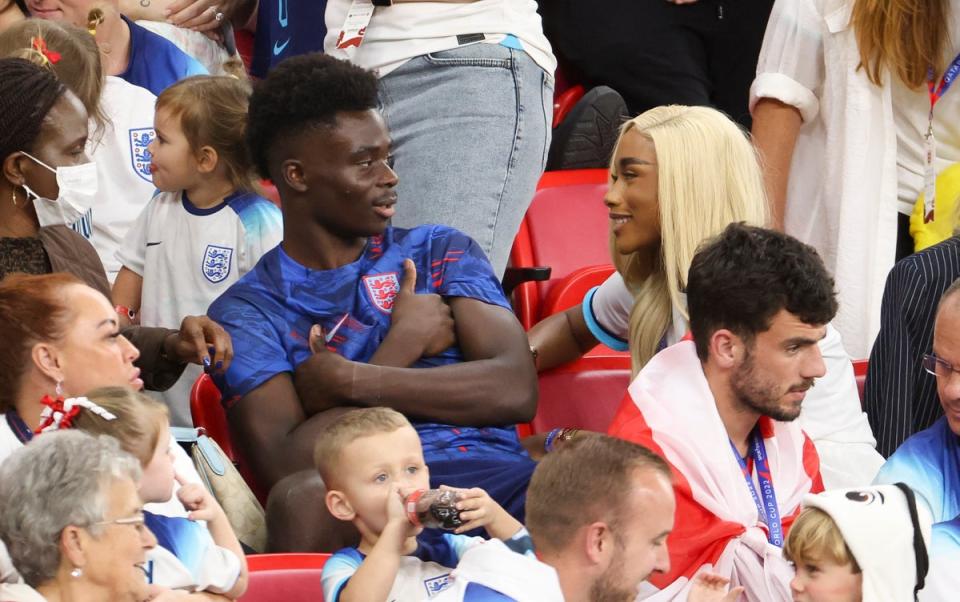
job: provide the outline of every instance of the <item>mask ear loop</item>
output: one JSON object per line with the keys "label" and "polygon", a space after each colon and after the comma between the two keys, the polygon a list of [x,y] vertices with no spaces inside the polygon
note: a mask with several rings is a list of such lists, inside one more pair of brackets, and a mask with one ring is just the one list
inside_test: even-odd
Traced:
{"label": "mask ear loop", "polygon": [[925,586],[925,578],[929,569],[929,560],[927,548],[924,542],[920,526],[915,495],[912,489],[902,482],[893,484],[903,492],[906,499],[913,527],[913,543],[915,556],[916,570],[916,583],[914,589],[914,599],[917,600],[917,594]]}

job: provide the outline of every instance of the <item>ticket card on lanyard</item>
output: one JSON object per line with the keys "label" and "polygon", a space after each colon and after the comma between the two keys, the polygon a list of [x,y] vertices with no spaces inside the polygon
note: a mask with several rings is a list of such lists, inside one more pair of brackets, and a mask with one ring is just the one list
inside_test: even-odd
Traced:
{"label": "ticket card on lanyard", "polygon": [[935,83],[933,69],[928,70],[927,80],[930,103],[930,110],[928,116],[928,126],[924,139],[924,223],[928,223],[934,220],[935,214],[936,186],[936,142],[933,129],[933,113],[935,105],[949,89],[960,73],[960,55],[957,55],[944,74],[938,85]]}
{"label": "ticket card on lanyard", "polygon": [[370,0],[353,0],[349,9],[347,15],[336,43],[337,49],[346,50],[352,48],[359,48],[363,41],[367,27],[369,23],[375,8]]}

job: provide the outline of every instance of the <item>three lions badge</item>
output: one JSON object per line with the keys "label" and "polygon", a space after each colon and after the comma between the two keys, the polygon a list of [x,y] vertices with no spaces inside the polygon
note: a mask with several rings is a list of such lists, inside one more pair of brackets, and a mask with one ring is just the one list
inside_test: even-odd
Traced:
{"label": "three lions badge", "polygon": [[396,271],[387,273],[364,276],[363,281],[366,289],[373,304],[381,311],[385,313],[391,313],[395,299],[399,291],[400,286],[398,277]]}
{"label": "three lions badge", "polygon": [[209,281],[216,284],[227,278],[230,273],[232,261],[233,249],[231,248],[211,244],[207,246],[204,255],[202,265],[202,271],[205,278]]}
{"label": "three lions badge", "polygon": [[130,155],[132,167],[137,175],[148,182],[152,182],[152,175],[150,171],[150,165],[152,157],[147,148],[156,135],[152,127],[130,129],[128,134],[129,140]]}

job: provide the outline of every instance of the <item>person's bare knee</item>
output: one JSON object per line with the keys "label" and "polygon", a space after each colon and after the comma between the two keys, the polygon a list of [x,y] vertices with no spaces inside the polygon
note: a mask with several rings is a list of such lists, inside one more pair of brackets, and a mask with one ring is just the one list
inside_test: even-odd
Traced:
{"label": "person's bare knee", "polygon": [[359,534],[351,523],[337,520],[327,510],[324,500],[326,489],[318,473],[312,469],[298,472],[285,477],[273,487],[268,498],[266,510],[268,537],[267,552],[333,552],[343,547],[359,545]]}

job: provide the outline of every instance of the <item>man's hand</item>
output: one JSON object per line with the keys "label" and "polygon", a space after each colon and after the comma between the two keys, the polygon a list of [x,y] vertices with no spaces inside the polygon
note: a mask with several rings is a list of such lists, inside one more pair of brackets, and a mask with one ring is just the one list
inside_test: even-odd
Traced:
{"label": "man's hand", "polygon": [[391,315],[391,331],[396,329],[403,334],[403,339],[410,344],[422,345],[421,356],[436,356],[456,343],[455,325],[450,308],[438,294],[417,294],[415,290],[417,275],[416,264],[409,258],[404,260],[404,273]]}
{"label": "man's hand", "polygon": [[745,590],[744,586],[734,588],[728,592],[727,590],[730,580],[719,575],[711,573],[701,573],[695,577],[694,584],[689,593],[687,600],[690,602],[735,602]]}
{"label": "man's hand", "polygon": [[187,316],[182,322],[179,332],[168,337],[164,343],[164,349],[167,357],[178,362],[201,364],[218,372],[225,371],[229,366],[234,354],[230,336],[221,326],[206,316]]}
{"label": "man's hand", "polygon": [[308,342],[312,356],[298,366],[296,371],[309,370],[311,394],[305,398],[303,393],[298,393],[301,399],[310,399],[304,404],[303,409],[308,416],[339,406],[343,398],[344,391],[352,385],[350,374],[347,370],[351,362],[337,353],[327,348],[327,335],[322,326],[316,324],[311,327],[308,337]]}

